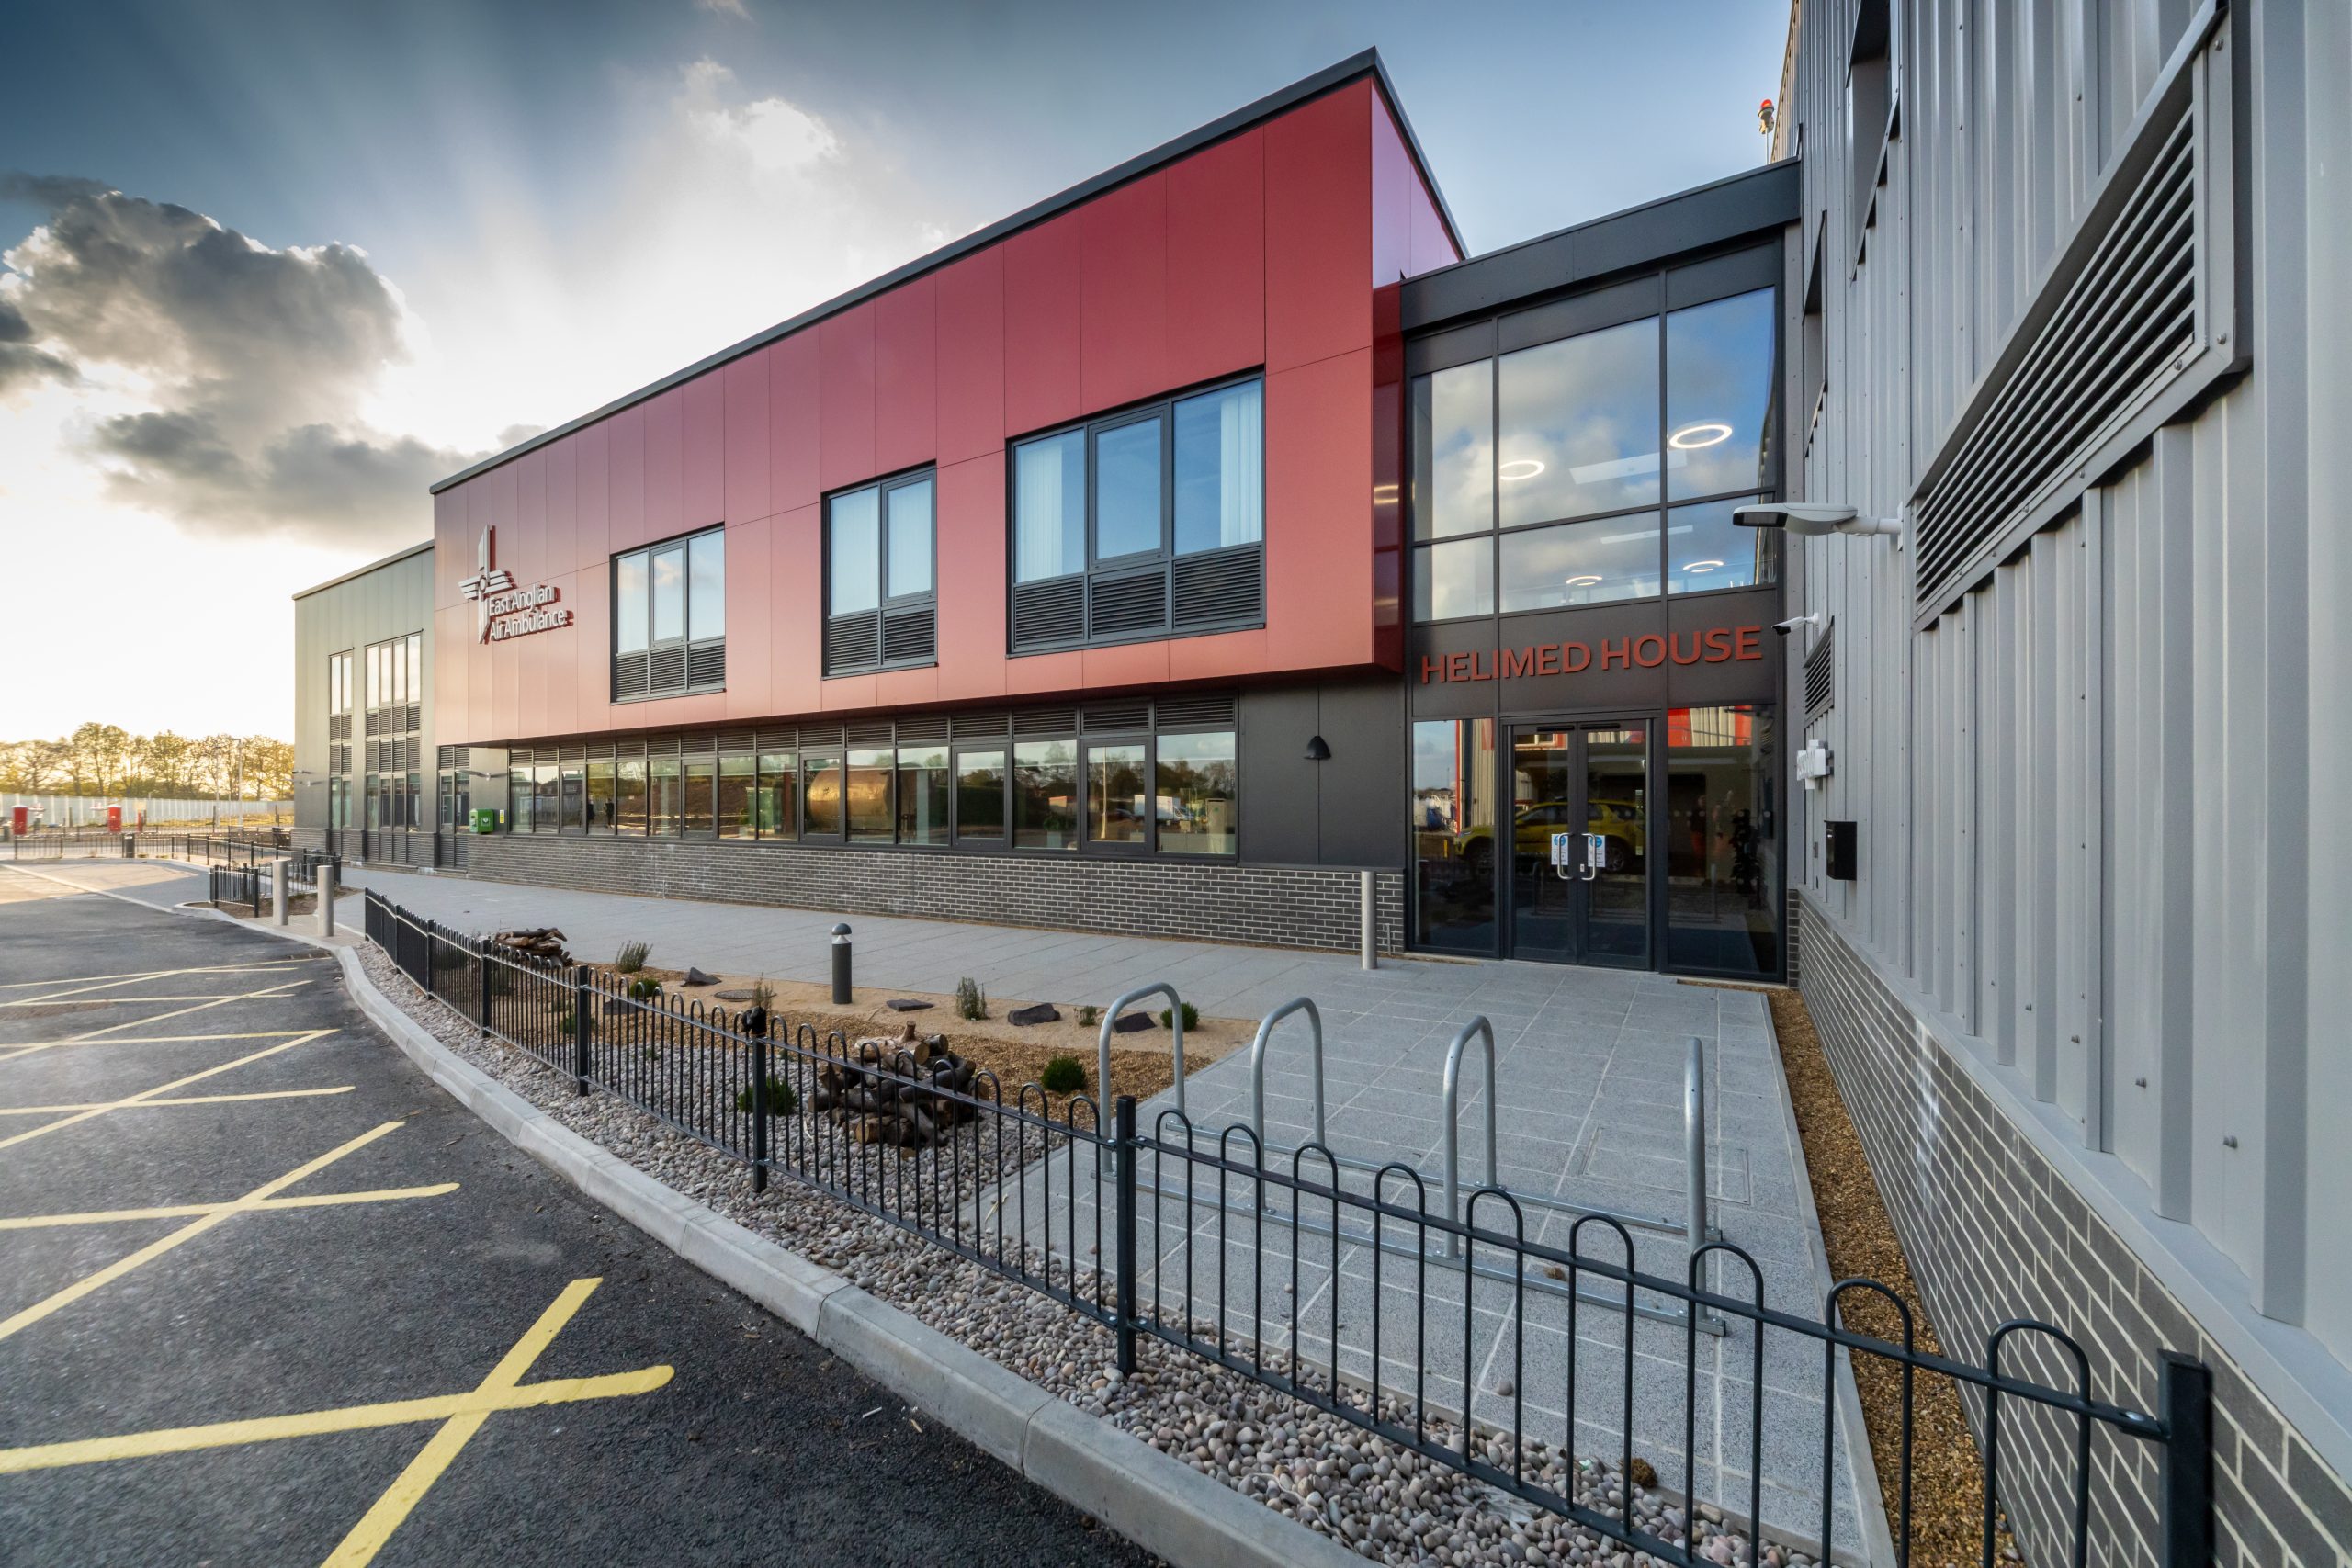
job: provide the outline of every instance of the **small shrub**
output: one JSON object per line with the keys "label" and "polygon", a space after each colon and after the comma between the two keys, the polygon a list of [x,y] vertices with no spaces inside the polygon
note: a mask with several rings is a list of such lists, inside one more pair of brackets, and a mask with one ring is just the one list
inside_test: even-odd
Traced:
{"label": "small shrub", "polygon": [[[1198,1013],[1193,1004],[1188,1002],[1182,1005],[1183,1025],[1188,1030],[1196,1029],[1198,1024]],[[1159,1021],[1163,1028],[1170,1028],[1173,1010],[1163,1010],[1159,1016]]]}
{"label": "small shrub", "polygon": [[986,993],[975,978],[966,976],[959,979],[956,990],[956,1006],[957,1017],[970,1021],[983,1020],[988,1017]]}
{"label": "small shrub", "polygon": [[[787,1080],[772,1075],[768,1079],[766,1109],[770,1116],[790,1116],[797,1110],[797,1095]],[[735,1106],[739,1112],[749,1113],[753,1110],[752,1087],[747,1085],[737,1092]]]}
{"label": "small shrub", "polygon": [[658,1062],[661,1058],[661,1052],[658,1046],[649,1043],[642,1047],[642,1055],[646,1060]]}
{"label": "small shrub", "polygon": [[650,952],[650,943],[642,941],[631,941],[623,943],[616,953],[613,966],[616,972],[627,975],[636,974],[643,969]]}
{"label": "small shrub", "polygon": [[641,999],[660,997],[662,993],[661,981],[648,976],[640,976],[631,981],[627,994],[633,999]]}
{"label": "small shrub", "polygon": [[775,989],[763,975],[750,988],[752,1005],[773,1012],[775,1004]]}
{"label": "small shrub", "polygon": [[1087,1089],[1089,1080],[1085,1066],[1077,1056],[1065,1054],[1054,1056],[1046,1063],[1040,1076],[1040,1086],[1050,1093],[1064,1094],[1081,1092]]}
{"label": "small shrub", "polygon": [[1100,1018],[1100,1010],[1095,1005],[1080,1005],[1077,1010],[1077,1021],[1081,1026],[1091,1027],[1098,1024]]}

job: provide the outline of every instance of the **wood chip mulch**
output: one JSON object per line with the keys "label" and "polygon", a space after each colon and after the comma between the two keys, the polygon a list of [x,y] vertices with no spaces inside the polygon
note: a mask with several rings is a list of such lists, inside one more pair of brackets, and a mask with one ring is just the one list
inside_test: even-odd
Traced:
{"label": "wood chip mulch", "polygon": [[[1772,1017],[1833,1279],[1868,1278],[1887,1284],[1912,1314],[1917,1349],[1940,1354],[1941,1348],[1802,996],[1792,988],[1739,987],[1764,991]],[[1984,1504],[1982,1455],[1962,1415],[1956,1387],[1949,1378],[1921,1373],[1914,1381],[1910,1562],[1917,1568],[1961,1568],[1981,1561]],[[1890,1529],[1900,1535],[1903,1370],[1892,1361],[1863,1353],[1849,1358]],[[1874,1293],[1854,1291],[1840,1299],[1844,1325],[1855,1332],[1900,1343],[1901,1320],[1892,1306]],[[2018,1558],[2006,1524],[1996,1535],[1996,1554],[2006,1562]]]}

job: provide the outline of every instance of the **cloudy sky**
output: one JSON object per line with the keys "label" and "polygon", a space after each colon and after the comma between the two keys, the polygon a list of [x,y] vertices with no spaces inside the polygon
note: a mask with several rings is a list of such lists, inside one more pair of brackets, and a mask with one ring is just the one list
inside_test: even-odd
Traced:
{"label": "cloudy sky", "polygon": [[429,482],[1366,46],[1378,46],[1470,245],[1480,252],[1747,167],[1761,158],[1755,105],[1775,93],[1788,8],[1779,0],[1560,0],[1508,6],[1187,0],[1187,4],[733,0],[335,4],[88,4],[17,8],[0,51],[0,740],[56,732],[94,716],[139,728],[291,732],[291,592],[426,536]]}

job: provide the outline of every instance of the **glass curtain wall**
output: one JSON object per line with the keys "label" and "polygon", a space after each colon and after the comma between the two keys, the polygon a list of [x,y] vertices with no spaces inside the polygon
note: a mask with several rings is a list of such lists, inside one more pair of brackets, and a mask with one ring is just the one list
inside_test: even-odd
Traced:
{"label": "glass curtain wall", "polygon": [[1664,839],[1668,890],[1667,959],[1673,966],[1728,975],[1770,976],[1781,971],[1780,911],[1782,870],[1779,829],[1779,759],[1775,711],[1764,704],[1668,709],[1666,727],[1666,811],[1654,826]]}
{"label": "glass curtain wall", "polygon": [[1496,952],[1495,805],[1496,720],[1483,719],[1418,721],[1413,726],[1411,833],[1416,880],[1415,942],[1429,948],[1485,954]]}

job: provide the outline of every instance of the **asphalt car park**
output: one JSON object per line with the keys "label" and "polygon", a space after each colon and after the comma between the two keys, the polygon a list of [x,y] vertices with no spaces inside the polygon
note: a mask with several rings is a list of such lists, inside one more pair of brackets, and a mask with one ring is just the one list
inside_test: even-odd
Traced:
{"label": "asphalt car park", "polygon": [[1139,1562],[1148,1560],[582,1198],[447,1100],[369,1025],[345,995],[334,961],[273,937],[0,872],[0,1562],[12,1563],[897,1562]]}

